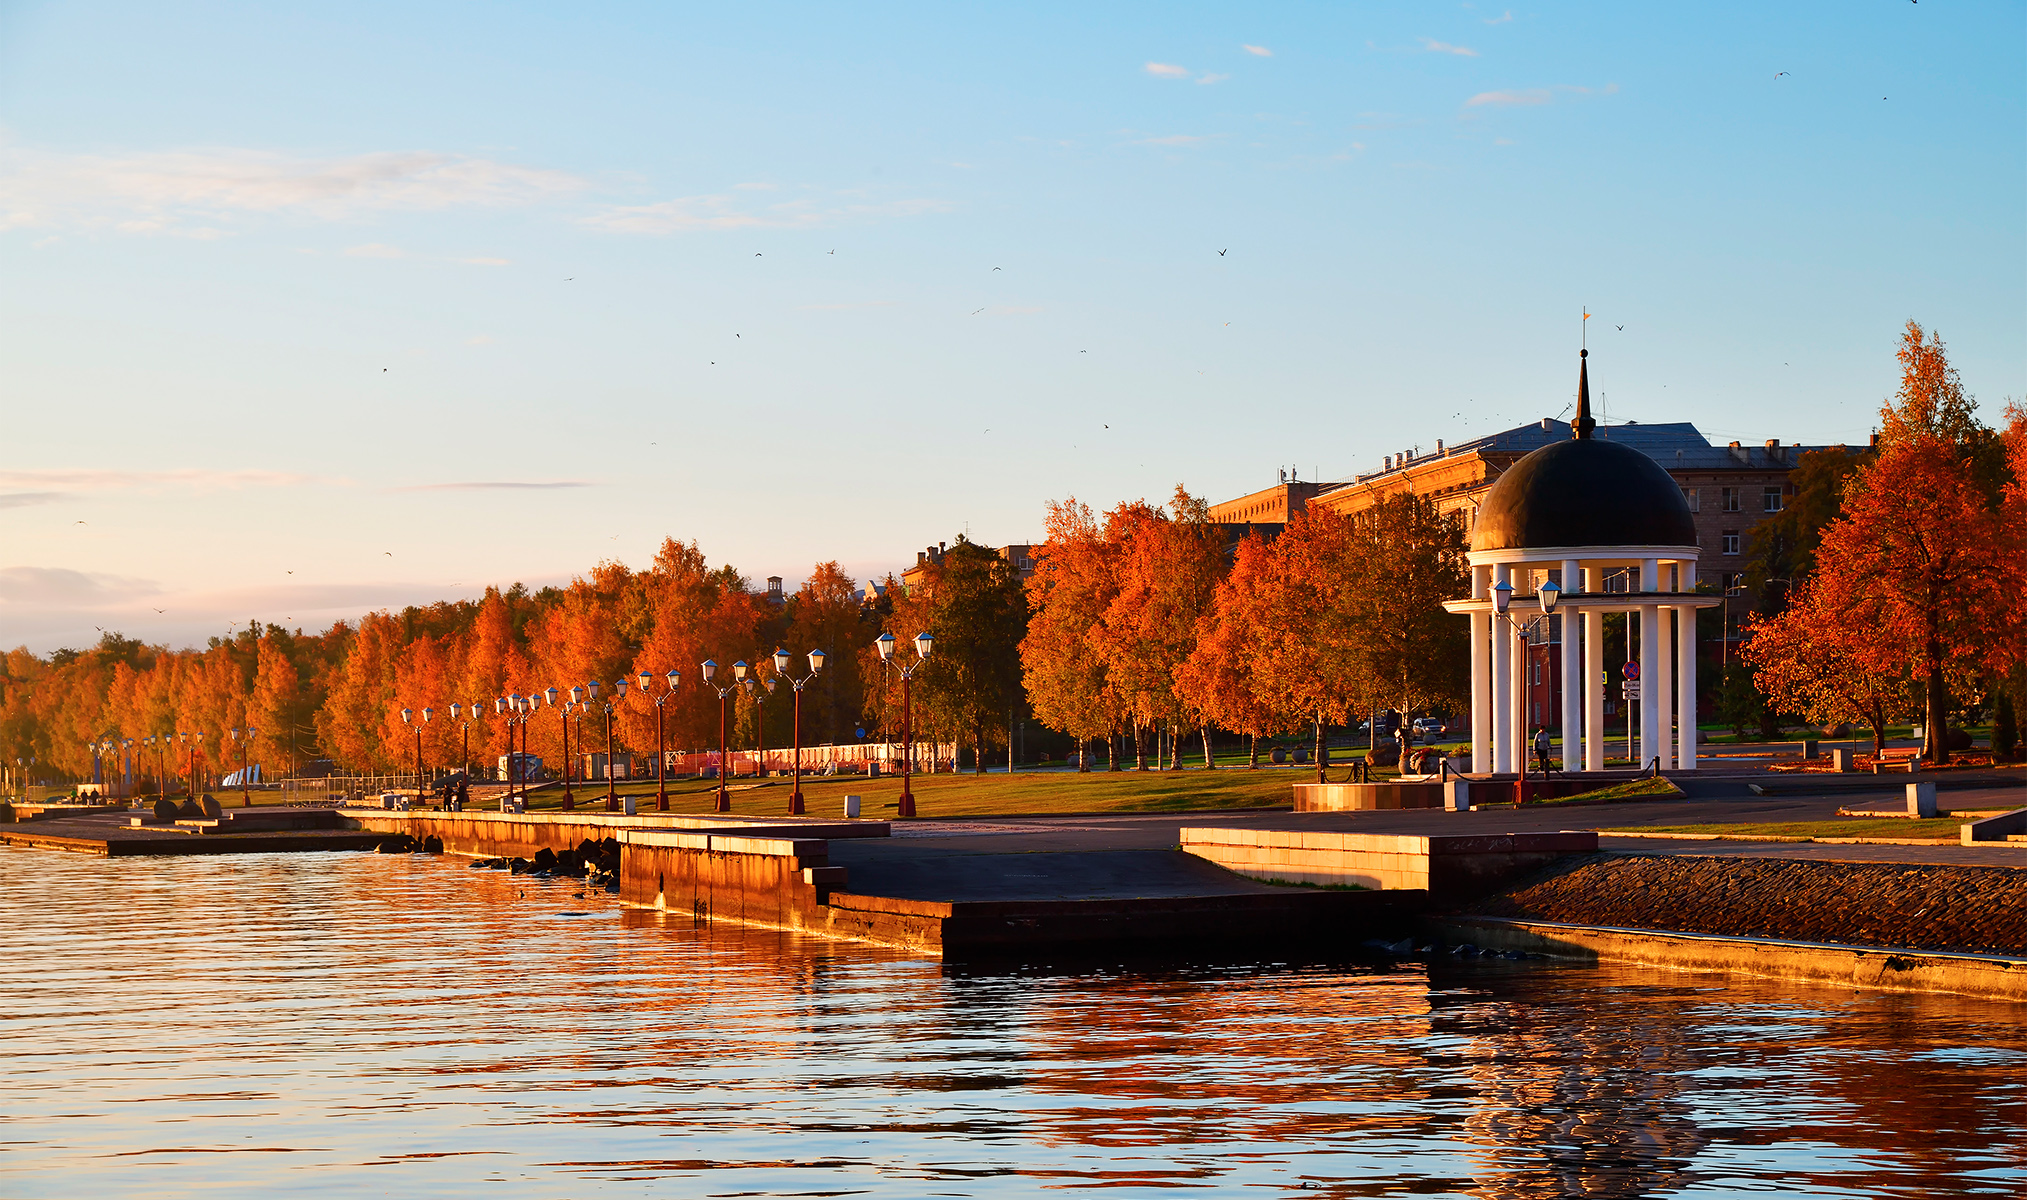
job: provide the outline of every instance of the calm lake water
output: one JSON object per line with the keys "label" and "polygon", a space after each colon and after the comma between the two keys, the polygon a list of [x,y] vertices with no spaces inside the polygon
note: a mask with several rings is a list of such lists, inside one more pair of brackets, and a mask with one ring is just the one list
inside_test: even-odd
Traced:
{"label": "calm lake water", "polygon": [[336,853],[126,861],[0,848],[0,1196],[310,1195],[1017,1196],[1096,1188],[1128,1196],[1190,1188],[1237,1194],[1584,1196],[1787,1194],[1820,1197],[2027,1193],[2027,1013],[2015,1006],[1733,981],[1716,976],[1522,963],[1391,968],[1354,964],[1096,962],[967,969],[772,932],[695,927],[575,887],[470,870],[461,859]]}

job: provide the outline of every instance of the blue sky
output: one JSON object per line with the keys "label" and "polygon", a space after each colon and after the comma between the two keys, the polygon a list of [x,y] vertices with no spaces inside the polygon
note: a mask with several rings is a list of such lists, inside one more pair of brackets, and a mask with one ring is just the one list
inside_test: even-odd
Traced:
{"label": "blue sky", "polygon": [[1862,441],[1896,379],[1892,347],[1909,316],[1940,330],[1989,419],[2027,387],[2027,6],[1888,2],[1778,5],[533,6],[0,4],[0,366],[6,428],[0,475],[0,641],[43,649],[95,640],[100,627],[180,644],[252,618],[316,627],[363,610],[565,578],[608,556],[642,566],[667,534],[760,578],[835,557],[862,579],[964,530],[987,544],[1034,538],[1047,499],[1163,498],[1179,482],[1216,501],[1269,484],[1284,464],[1329,478],[1375,467],[1382,455],[1561,413],[1573,390],[1580,310],[1590,306],[1594,382],[1613,420],[1693,420],[1712,440]]}

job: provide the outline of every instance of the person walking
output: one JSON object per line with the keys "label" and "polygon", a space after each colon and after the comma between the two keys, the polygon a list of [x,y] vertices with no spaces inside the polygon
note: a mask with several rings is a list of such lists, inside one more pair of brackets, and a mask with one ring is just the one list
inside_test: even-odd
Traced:
{"label": "person walking", "polygon": [[1533,746],[1540,773],[1546,775],[1550,770],[1551,737],[1545,726],[1539,726],[1533,739]]}

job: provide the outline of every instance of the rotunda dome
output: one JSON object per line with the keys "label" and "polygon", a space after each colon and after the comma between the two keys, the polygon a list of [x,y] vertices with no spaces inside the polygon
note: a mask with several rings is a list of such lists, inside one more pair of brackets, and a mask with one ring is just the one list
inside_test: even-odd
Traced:
{"label": "rotunda dome", "polygon": [[1469,547],[1474,551],[1559,547],[1697,546],[1695,525],[1680,486],[1659,463],[1635,448],[1590,436],[1595,424],[1589,414],[1587,364],[1581,367],[1578,406],[1572,439],[1537,449],[1521,458],[1497,480],[1480,506]]}

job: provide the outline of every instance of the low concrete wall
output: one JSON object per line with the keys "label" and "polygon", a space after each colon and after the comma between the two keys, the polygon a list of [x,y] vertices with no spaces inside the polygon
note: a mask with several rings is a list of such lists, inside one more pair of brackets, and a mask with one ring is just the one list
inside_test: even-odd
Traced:
{"label": "low concrete wall", "polygon": [[1406,836],[1223,828],[1182,828],[1182,850],[1249,877],[1278,882],[1346,885],[1385,890],[1404,889],[1425,890],[1435,899],[1449,901],[1484,894],[1566,855],[1597,852],[1597,835],[1591,831],[1519,834]]}
{"label": "low concrete wall", "polygon": [[1303,783],[1294,785],[1294,812],[1326,812],[1440,808],[1444,805],[1443,787],[1438,783],[1357,783],[1329,784]]}
{"label": "low concrete wall", "polygon": [[882,821],[843,822],[789,818],[767,818],[658,814],[627,815],[590,811],[524,813],[412,811],[403,813],[376,809],[351,808],[338,810],[350,827],[381,833],[406,833],[419,841],[432,835],[441,839],[446,852],[483,857],[532,857],[543,848],[558,852],[575,848],[584,840],[601,841],[629,830],[718,830],[746,835],[828,838],[889,836],[890,826]]}
{"label": "low concrete wall", "polygon": [[1710,935],[1487,918],[1440,918],[1433,922],[1446,936],[1496,949],[1521,950],[1586,961],[1613,961],[1679,969],[1722,971],[1768,978],[1800,979],[1842,986],[1909,992],[1938,992],[2000,1000],[2027,1001],[2027,959],[1821,944],[1772,939],[1719,937]]}
{"label": "low concrete wall", "polygon": [[2027,807],[1960,825],[1960,843],[1967,846],[1980,842],[2005,842],[2010,835],[2027,834]]}

